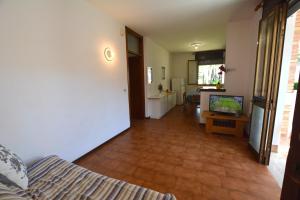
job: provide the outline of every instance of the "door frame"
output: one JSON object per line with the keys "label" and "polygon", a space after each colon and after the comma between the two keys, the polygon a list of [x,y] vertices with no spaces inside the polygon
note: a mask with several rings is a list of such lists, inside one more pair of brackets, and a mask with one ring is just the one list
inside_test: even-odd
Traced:
{"label": "door frame", "polygon": [[[277,11],[278,7],[277,7],[267,14],[268,15],[263,16],[261,20],[260,19],[259,29],[257,51],[255,74],[252,99],[252,107],[251,122],[250,122],[252,125],[252,117],[254,106],[255,105],[264,109],[263,120],[263,122],[261,132],[260,145],[259,152],[255,152],[257,151],[250,145],[251,148],[255,154],[259,162],[262,163],[264,162],[264,153],[263,153],[265,146],[265,140],[262,139],[266,137],[266,133],[269,117],[269,91],[270,87],[269,86],[271,81],[270,80],[266,82],[267,86],[266,97],[264,98],[255,96],[255,92],[257,83],[258,76],[258,72],[259,62],[263,62],[262,76],[264,79],[265,75],[265,66],[267,61],[266,61],[268,58],[269,66],[269,76],[270,78],[273,74],[273,68],[274,68],[273,64],[275,51],[273,48],[270,49],[269,50],[267,46],[263,51],[264,51],[264,58],[265,59],[261,60],[260,55],[260,45],[259,45],[263,22],[273,15],[275,15]],[[273,31],[271,35],[272,35],[270,41],[270,42],[272,46],[270,47],[273,47],[276,42],[276,31]],[[273,30],[275,30],[276,23],[275,22],[277,20],[276,16],[275,16],[274,20],[274,24]],[[269,55],[268,56],[267,51],[271,51]],[[251,131],[250,129],[250,133],[251,135]]]}
{"label": "door frame", "polygon": [[[253,150],[258,159],[260,163],[267,165],[269,164],[270,157],[273,137],[274,123],[276,115],[277,100],[278,94],[278,90],[280,82],[280,77],[282,58],[284,40],[285,32],[285,28],[287,16],[287,3],[284,2],[277,5],[266,15],[261,19],[260,24],[259,30],[258,41],[260,40],[262,24],[263,21],[274,15],[274,24],[272,36],[271,41],[271,49],[265,48],[265,54],[264,61],[260,60],[259,50],[260,48],[258,44],[257,49],[257,54],[255,76],[253,91],[253,99],[252,103],[264,109],[263,124],[261,132],[260,146],[258,154],[250,144],[250,146]],[[266,95],[264,99],[255,96],[255,92],[258,75],[257,73],[258,69],[258,62],[269,62],[269,74],[268,79],[266,83],[267,87]],[[269,49],[271,51],[267,59],[266,53]],[[264,78],[265,68],[263,71],[263,76]],[[252,106],[252,112],[254,107]]]}
{"label": "door frame", "polygon": [[[125,26],[125,34],[126,46],[126,50],[127,70],[127,74],[128,94],[129,109],[130,123],[130,127],[132,122],[131,109],[132,105],[131,104],[130,97],[131,93],[130,88],[130,84],[129,65],[129,53],[137,55],[139,58],[140,67],[143,69],[139,75],[141,78],[141,84],[143,84],[143,88],[140,92],[141,98],[143,98],[144,103],[142,104],[141,111],[143,113],[144,119],[145,117],[145,83],[144,56],[144,41],[143,36],[137,33],[131,29],[129,27]],[[139,53],[137,54],[133,52],[129,51],[127,37],[129,34],[134,36],[138,39],[139,43]]]}
{"label": "door frame", "polygon": [[282,8],[282,12],[280,12],[278,27],[279,40],[277,44],[275,44],[279,46],[275,49],[279,51],[275,53],[276,57],[274,65],[274,70],[275,76],[272,77],[272,81],[273,87],[271,87],[270,96],[271,94],[270,111],[270,117],[268,127],[268,132],[266,146],[266,153],[265,157],[264,164],[269,165],[272,147],[274,129],[277,110],[278,97],[279,93],[279,88],[281,80],[280,77],[282,68],[282,64],[284,45],[287,18],[288,4],[284,3]]}

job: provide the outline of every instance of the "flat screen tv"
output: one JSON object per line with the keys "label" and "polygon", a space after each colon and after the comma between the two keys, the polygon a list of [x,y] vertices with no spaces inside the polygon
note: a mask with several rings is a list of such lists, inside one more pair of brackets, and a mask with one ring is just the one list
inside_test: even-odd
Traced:
{"label": "flat screen tv", "polygon": [[209,111],[214,112],[216,112],[226,114],[239,115],[243,113],[243,103],[244,97],[242,96],[236,96],[218,95],[210,95],[209,102]]}

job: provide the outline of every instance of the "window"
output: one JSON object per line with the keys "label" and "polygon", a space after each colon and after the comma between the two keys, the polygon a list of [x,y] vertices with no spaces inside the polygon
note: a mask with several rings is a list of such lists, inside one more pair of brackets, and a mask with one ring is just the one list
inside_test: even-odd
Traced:
{"label": "window", "polygon": [[153,72],[152,67],[147,67],[147,78],[148,84],[152,84],[153,78]]}
{"label": "window", "polygon": [[[225,73],[223,72],[219,69],[222,65],[220,64],[216,64],[214,65],[198,65],[198,85],[214,85],[218,84],[219,81],[221,83],[219,84],[224,84],[225,77]],[[223,66],[225,66],[224,64]]]}

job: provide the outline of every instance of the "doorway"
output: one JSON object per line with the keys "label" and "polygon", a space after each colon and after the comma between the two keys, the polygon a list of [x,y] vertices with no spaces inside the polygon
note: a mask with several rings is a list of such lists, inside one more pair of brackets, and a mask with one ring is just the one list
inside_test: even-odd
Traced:
{"label": "doorway", "polygon": [[252,114],[251,119],[249,143],[255,153],[256,153],[258,161],[263,164],[268,165],[270,160],[275,118],[276,114],[276,108],[279,88],[282,57],[287,13],[287,3],[284,2],[277,5],[266,14],[265,15],[260,22],[260,27],[258,40],[256,68],[254,86],[252,104]]}
{"label": "doorway", "polygon": [[253,95],[253,101],[249,143],[252,148],[258,157],[259,162],[266,165],[270,165],[270,169],[276,169],[276,166],[271,166],[278,161],[277,172],[273,173],[277,181],[282,187],[281,200],[300,200],[300,111],[300,91],[298,85],[299,80],[300,52],[300,21],[298,18],[300,7],[300,2],[297,0],[290,1],[282,1],[268,9],[260,23],[260,29],[258,42],[257,57],[255,81]]}
{"label": "doorway", "polygon": [[127,56],[128,78],[128,88],[130,116],[131,123],[135,119],[145,119],[145,91],[144,84],[145,86],[144,79],[144,56],[143,41],[143,37],[137,33],[127,27],[126,28],[126,44]]}
{"label": "doorway", "polygon": [[286,27],[284,47],[283,54],[282,67],[280,76],[280,80],[276,113],[272,145],[272,151],[270,159],[269,168],[274,177],[279,185],[282,187],[283,181],[286,162],[288,153],[290,146],[293,119],[294,117],[295,106],[297,91],[297,84],[299,76],[300,68],[300,10],[299,10],[289,16],[287,20]]}

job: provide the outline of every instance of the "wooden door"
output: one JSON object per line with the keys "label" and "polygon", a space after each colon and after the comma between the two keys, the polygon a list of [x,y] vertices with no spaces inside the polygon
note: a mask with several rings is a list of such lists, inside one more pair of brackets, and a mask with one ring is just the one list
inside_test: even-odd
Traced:
{"label": "wooden door", "polygon": [[287,9],[287,3],[282,3],[277,6],[267,15],[260,21],[260,31],[259,35],[257,57],[255,81],[254,85],[252,115],[250,133],[250,138],[249,142],[257,154],[259,161],[264,164],[268,164],[270,156],[273,136],[274,123],[275,119],[279,81],[281,69],[281,64],[285,30]]}
{"label": "wooden door", "polygon": [[130,113],[131,119],[143,119],[145,116],[144,108],[145,102],[144,95],[143,97],[142,92],[144,89],[144,83],[143,85],[144,80],[142,76],[141,75],[144,71],[142,66],[141,68],[140,60],[140,56],[132,56],[128,58],[128,62],[129,80],[129,89],[130,93],[129,97],[130,109]]}
{"label": "wooden door", "polygon": [[[281,197],[282,200],[299,200],[300,198],[300,90],[298,86],[297,100],[296,98],[295,112],[294,115],[292,133],[290,147],[286,165],[285,174],[282,190]],[[299,76],[299,80],[300,82],[300,78]]]}
{"label": "wooden door", "polygon": [[126,28],[126,43],[127,55],[128,75],[129,101],[130,119],[145,119],[145,99],[144,66],[144,58],[143,41],[143,37],[127,27]]}

